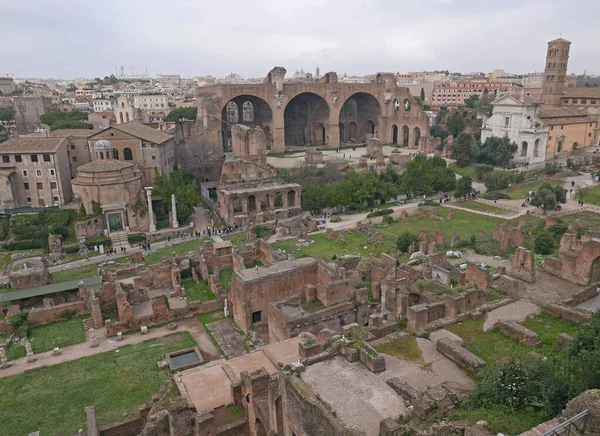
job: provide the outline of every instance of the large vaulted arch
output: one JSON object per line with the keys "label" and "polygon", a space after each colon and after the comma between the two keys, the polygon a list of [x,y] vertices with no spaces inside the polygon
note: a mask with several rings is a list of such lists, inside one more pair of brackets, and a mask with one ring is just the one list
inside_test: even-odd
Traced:
{"label": "large vaulted arch", "polygon": [[314,93],[306,92],[297,95],[289,101],[285,108],[284,115],[285,146],[305,146],[310,145],[317,146],[328,144],[329,106],[325,100],[320,96]]}
{"label": "large vaulted arch", "polygon": [[340,116],[339,123],[346,126],[355,125],[356,129],[345,128],[345,135],[341,138],[346,143],[365,143],[369,135],[376,134],[381,111],[381,107],[377,99],[369,93],[360,92],[352,95],[345,101],[340,111]]}
{"label": "large vaulted arch", "polygon": [[249,95],[239,95],[228,101],[223,107],[221,111],[221,134],[223,151],[231,151],[231,124],[242,124],[250,127],[257,126],[261,127],[265,133],[267,144],[272,143],[271,133],[272,115],[272,111],[268,103],[264,100],[258,97]]}

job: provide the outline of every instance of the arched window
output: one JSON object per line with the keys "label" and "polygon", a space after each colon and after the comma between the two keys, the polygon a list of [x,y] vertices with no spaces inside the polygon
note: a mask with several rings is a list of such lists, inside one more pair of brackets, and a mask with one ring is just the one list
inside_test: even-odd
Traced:
{"label": "arched window", "polygon": [[252,103],[249,101],[247,101],[243,103],[243,122],[253,122],[254,120],[254,109]]}
{"label": "arched window", "polygon": [[129,114],[127,111],[125,114],[126,122],[129,122],[130,120]]}
{"label": "arched window", "polygon": [[347,109],[347,116],[354,116],[356,115],[356,111],[357,105],[355,100],[351,98],[348,100]]}
{"label": "arched window", "polygon": [[540,140],[539,138],[535,140],[534,147],[534,157],[539,157],[539,152]]}
{"label": "arched window", "polygon": [[124,121],[123,116],[123,112],[119,112],[120,119],[120,123],[123,123]]}
{"label": "arched window", "polygon": [[421,98],[421,100],[424,104],[425,100],[425,93],[424,88],[421,88],[420,96]]}
{"label": "arched window", "polygon": [[100,159],[103,160],[104,160],[104,152],[100,151],[102,152],[98,152],[100,153]]}
{"label": "arched window", "polygon": [[226,108],[227,120],[230,123],[238,123],[239,118],[238,115],[238,107],[236,103],[232,101],[231,101],[227,104]]}
{"label": "arched window", "polygon": [[397,112],[399,111],[400,107],[400,105],[397,99],[394,99],[393,106],[394,104],[394,111]]}
{"label": "arched window", "polygon": [[133,157],[132,152],[130,148],[125,148],[124,151],[124,160],[133,160]]}
{"label": "arched window", "polygon": [[118,160],[119,160],[119,153],[118,149],[113,149],[112,154],[113,152],[113,159]]}
{"label": "arched window", "polygon": [[407,112],[411,110],[411,103],[409,99],[405,99],[404,102],[404,108]]}
{"label": "arched window", "polygon": [[528,147],[528,143],[525,141],[523,141],[522,144],[521,153],[521,157],[523,157],[527,156]]}

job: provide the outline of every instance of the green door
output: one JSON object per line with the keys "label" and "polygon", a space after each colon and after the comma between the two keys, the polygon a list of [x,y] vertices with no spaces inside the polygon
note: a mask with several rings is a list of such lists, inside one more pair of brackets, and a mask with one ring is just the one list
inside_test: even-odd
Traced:
{"label": "green door", "polygon": [[112,214],[108,214],[108,218],[109,230],[110,232],[121,231],[123,230],[122,214],[120,213],[110,213]]}

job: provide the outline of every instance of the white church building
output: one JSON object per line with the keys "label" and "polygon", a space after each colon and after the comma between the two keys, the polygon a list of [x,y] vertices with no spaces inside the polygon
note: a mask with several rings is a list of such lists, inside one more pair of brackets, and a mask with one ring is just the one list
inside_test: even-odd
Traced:
{"label": "white church building", "polygon": [[492,136],[501,137],[508,136],[511,141],[518,144],[518,149],[514,156],[512,162],[519,164],[532,164],[545,161],[549,128],[543,124],[539,116],[541,104],[532,102],[522,95],[520,99],[506,93],[493,101],[493,115],[483,123],[481,134],[481,142]]}

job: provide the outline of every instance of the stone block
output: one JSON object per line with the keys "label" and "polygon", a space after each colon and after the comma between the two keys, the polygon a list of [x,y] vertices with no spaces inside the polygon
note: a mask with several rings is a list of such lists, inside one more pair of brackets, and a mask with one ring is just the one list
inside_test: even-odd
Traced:
{"label": "stone block", "polygon": [[573,340],[573,337],[565,333],[561,333],[556,339],[552,349],[554,353],[566,353],[572,344]]}
{"label": "stone block", "polygon": [[509,337],[517,340],[523,343],[528,346],[533,347],[537,346],[540,342],[539,335],[514,321],[508,320],[500,320],[493,326],[497,329],[503,334]]}
{"label": "stone block", "polygon": [[395,419],[391,418],[387,418],[381,421],[380,420],[379,436],[396,436],[401,434],[402,425],[398,423]]}
{"label": "stone block", "polygon": [[356,298],[358,302],[362,303],[366,303],[368,300],[368,289],[366,288],[360,288],[356,290]]}
{"label": "stone block", "polygon": [[385,361],[382,356],[378,355],[380,354],[372,348],[365,344],[362,348],[359,349],[359,359],[362,364],[373,373],[377,373],[385,371],[386,367],[385,365]]}
{"label": "stone block", "polygon": [[123,339],[123,337],[122,332],[118,332],[117,335],[117,341],[122,341]]}
{"label": "stone block", "polygon": [[140,327],[141,332],[143,335],[148,334],[149,331],[147,325],[146,327],[145,325]]}
{"label": "stone block", "polygon": [[486,365],[485,361],[484,361],[458,344],[446,338],[441,338],[436,344],[436,350],[460,366],[470,371],[473,371]]}
{"label": "stone block", "polygon": [[61,351],[59,347],[55,347],[52,352],[52,355],[55,356],[60,355],[61,353]]}

